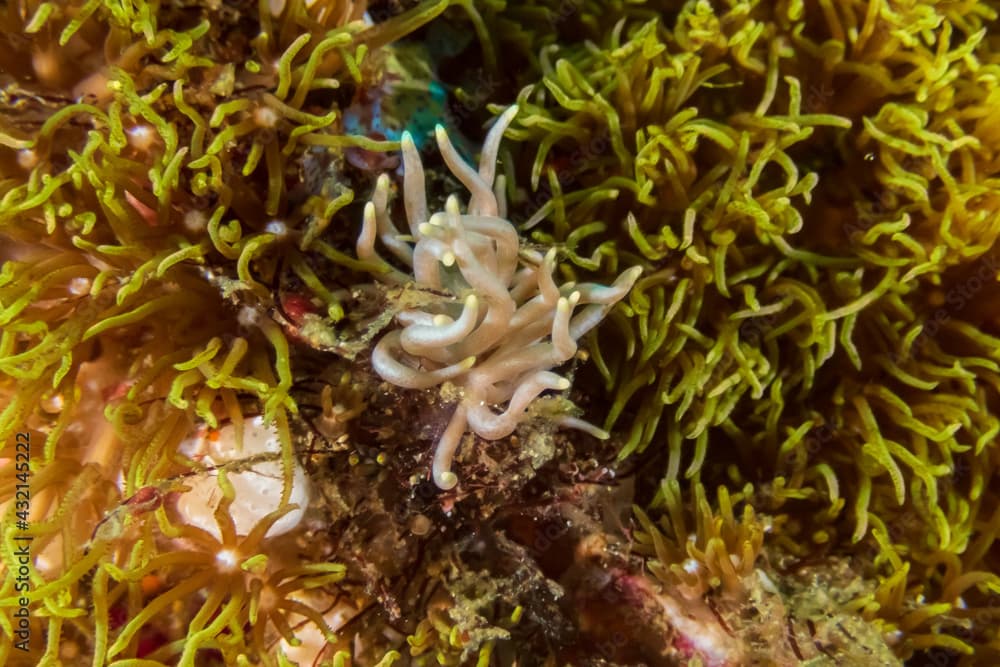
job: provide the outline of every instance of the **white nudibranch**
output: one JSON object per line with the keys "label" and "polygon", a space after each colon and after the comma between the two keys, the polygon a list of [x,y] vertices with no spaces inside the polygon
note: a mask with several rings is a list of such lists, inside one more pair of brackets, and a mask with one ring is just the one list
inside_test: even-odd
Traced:
{"label": "white nudibranch", "polygon": [[[523,247],[514,225],[507,220],[503,178],[496,175],[496,163],[502,135],[519,110],[514,105],[498,118],[485,140],[477,171],[463,160],[440,125],[436,130],[437,143],[446,165],[472,194],[464,212],[456,195],[448,196],[444,211],[428,214],[423,166],[410,134],[401,137],[404,173],[402,190],[408,233],[401,234],[391,219],[389,205],[390,177],[380,176],[371,200],[366,206],[357,246],[358,257],[379,266],[378,279],[394,285],[408,284],[443,291],[454,296],[424,310],[408,310],[396,315],[396,328],[385,334],[373,349],[372,367],[385,380],[402,388],[425,389],[450,381],[461,389],[462,397],[436,447],[432,467],[434,483],[445,490],[459,482],[451,463],[467,431],[491,441],[509,436],[526,417],[529,406],[542,392],[568,390],[570,381],[550,371],[575,356],[579,339],[598,324],[629,291],[641,273],[639,266],[626,270],[611,286],[555,283],[556,252],[553,248],[544,256]],[[557,422],[605,438],[607,433],[568,414]],[[412,274],[397,270],[376,252],[376,240],[400,263],[410,267]]]}

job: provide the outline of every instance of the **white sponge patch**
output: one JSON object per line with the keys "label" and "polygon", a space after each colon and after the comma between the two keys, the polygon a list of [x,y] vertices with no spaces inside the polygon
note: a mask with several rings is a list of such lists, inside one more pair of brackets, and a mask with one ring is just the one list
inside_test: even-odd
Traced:
{"label": "white sponge patch", "polygon": [[[237,451],[236,428],[230,424],[216,431],[205,431],[181,444],[181,451],[187,456],[200,459],[204,464],[215,466],[269,454],[280,454],[281,446],[278,433],[273,424],[265,424],[260,416],[244,421],[243,446],[241,451]],[[238,535],[247,535],[266,516],[279,508],[283,485],[282,465],[280,460],[268,460],[255,463],[239,472],[232,472],[227,476],[236,492],[230,511]],[[220,539],[221,533],[213,515],[223,497],[215,471],[208,471],[188,479],[186,483],[192,489],[182,495],[177,504],[177,509],[183,520],[190,525],[203,529]],[[310,485],[302,467],[295,461],[289,503],[299,506],[284,515],[269,528],[266,537],[274,537],[290,532],[301,522],[310,498]]]}

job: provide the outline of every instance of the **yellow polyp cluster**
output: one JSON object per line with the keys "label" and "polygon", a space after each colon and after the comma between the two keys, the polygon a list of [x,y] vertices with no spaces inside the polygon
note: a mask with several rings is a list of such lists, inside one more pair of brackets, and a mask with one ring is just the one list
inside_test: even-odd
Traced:
{"label": "yellow polyp cluster", "polygon": [[[596,66],[601,54],[582,52],[578,58],[559,59],[544,80],[544,88],[526,89],[520,102],[529,109],[514,137],[538,142],[531,178],[535,186],[551,149],[557,142],[592,137],[570,156],[570,170],[585,164],[596,173],[579,175],[552,166],[546,171],[552,196],[526,224],[531,225],[550,215],[552,233],[537,231],[534,237],[564,245],[578,266],[589,271],[616,264],[618,251],[605,240],[588,256],[578,250],[588,237],[605,232],[602,211],[623,206],[625,196],[638,207],[621,224],[637,254],[657,267],[637,283],[627,310],[635,324],[622,326],[633,371],[622,374],[614,359],[605,359],[600,346],[594,349],[596,360],[609,384],[617,377],[629,377],[628,383],[620,383],[605,428],[611,428],[636,391],[656,396],[641,405],[642,417],[633,423],[622,456],[645,449],[657,431],[658,416],[667,405],[675,405],[687,439],[697,440],[708,426],[722,423],[743,397],[759,399],[778,369],[755,344],[741,344],[738,332],[750,317],[799,314],[785,325],[804,350],[802,380],[808,387],[812,369],[829,357],[831,324],[805,319],[816,310],[820,295],[797,279],[758,287],[754,282],[775,267],[774,260],[748,247],[752,243],[788,247],[784,236],[802,230],[801,204],[809,202],[818,174],[801,171],[787,151],[823,127],[849,127],[849,120],[826,114],[802,114],[800,81],[787,79],[788,110],[759,122],[750,113],[734,117],[730,126],[701,116],[694,106],[681,107],[694,82],[680,81],[672,88],[648,83],[693,75],[700,86],[724,81],[725,66],[707,67],[692,53],[670,56],[658,41],[656,20],[636,27],[628,46],[611,43],[608,54],[620,62],[617,69],[605,69],[609,80],[602,93],[584,73]],[[717,324],[718,336],[709,336],[700,324],[705,314],[705,288],[745,305],[730,321]],[[558,106],[573,112],[571,121],[547,121],[544,109],[531,100],[547,101],[550,97]],[[698,151],[725,155],[702,177],[693,156]],[[564,196],[559,180],[579,179],[573,193]],[[661,225],[665,211],[675,213],[677,225]],[[672,446],[672,471],[679,467],[679,451]],[[771,90],[760,104],[766,110],[776,91]],[[794,260],[796,251],[787,247],[786,262]],[[829,258],[834,265],[849,265],[851,261]],[[701,460],[697,455],[689,470],[697,471]],[[609,102],[627,91],[631,99]],[[670,119],[664,125],[652,124],[654,118]],[[630,117],[622,118],[617,109],[629,110]],[[677,270],[672,261],[681,261],[685,270]],[[635,139],[626,151],[625,136]]]}
{"label": "yellow polyp cluster", "polygon": [[[522,112],[507,136],[525,144],[511,168],[532,184],[524,202],[526,223],[536,239],[563,246],[579,272],[613,275],[619,264],[643,263],[646,272],[590,346],[612,399],[604,428],[623,430],[620,456],[665,463],[664,480],[698,504],[699,487],[723,485],[737,495],[749,484],[758,490],[748,500],[758,512],[784,518],[766,540],[805,560],[820,554],[851,554],[878,589],[853,608],[881,626],[901,657],[932,649],[967,654],[997,646],[992,613],[998,599],[996,505],[1000,320],[996,319],[1000,190],[995,104],[998,98],[997,6],[990,2],[690,2],[664,15],[662,3],[609,4],[563,14],[556,2],[530,3],[554,30],[516,30],[501,21],[501,43],[538,45],[518,100]],[[684,551],[666,551],[665,573],[688,557]]]}
{"label": "yellow polyp cluster", "polygon": [[[344,578],[344,566],[323,563],[304,565],[283,563],[290,555],[269,548],[270,557],[262,552],[262,541],[269,528],[292,507],[287,506],[264,517],[247,536],[238,535],[229,510],[235,496],[223,470],[218,477],[223,498],[214,514],[222,537],[217,538],[191,525],[173,524],[161,507],[156,512],[156,525],[147,521],[142,534],[129,549],[114,537],[116,557],[100,566],[102,591],[93,590],[95,604],[123,605],[127,624],[113,631],[99,620],[94,641],[103,656],[105,644],[108,659],[134,655],[136,637],[151,621],[166,610],[190,606],[192,600],[202,598],[201,605],[189,620],[159,629],[174,634],[146,658],[164,664],[199,665],[199,651],[210,649],[221,651],[228,664],[236,664],[238,657],[249,652],[265,664],[275,664],[265,634],[270,624],[287,641],[294,644],[295,636],[285,616],[298,613],[333,639],[332,631],[317,611],[293,598],[296,591],[326,587]],[[153,544],[166,538],[178,549],[158,551]]]}
{"label": "yellow polyp cluster", "polygon": [[635,535],[641,551],[652,556],[647,566],[655,576],[688,599],[700,598],[713,589],[718,589],[731,596],[743,593],[748,578],[757,565],[767,529],[764,523],[756,517],[751,505],[744,501],[742,513],[737,517],[733,501],[725,487],[720,487],[717,496],[717,512],[713,510],[701,485],[694,486],[694,499],[690,510],[682,504],[679,484],[675,481],[663,481],[659,494],[650,509],[659,511],[661,519],[655,524],[641,508],[636,507],[635,512],[642,530]]}
{"label": "yellow polyp cluster", "polygon": [[363,389],[359,382],[353,381],[350,372],[345,372],[333,383],[323,385],[319,398],[318,414],[312,419],[312,423],[318,432],[330,441],[336,441],[345,434],[347,422],[360,416],[366,407]]}
{"label": "yellow polyp cluster", "polygon": [[[509,628],[517,624],[520,614],[517,609],[507,618],[498,619],[495,623],[488,621],[489,612],[482,597],[477,598],[454,595],[439,594],[427,603],[426,617],[418,622],[413,632],[405,638],[409,648],[410,664],[419,666],[444,665],[474,665],[478,667],[487,667],[492,664],[497,641],[509,638]],[[456,583],[456,587],[477,586],[470,580]],[[488,584],[480,583],[481,587],[488,587]]]}
{"label": "yellow polyp cluster", "polygon": [[[341,135],[338,108],[320,108],[316,98],[356,77],[375,34],[361,22],[366,2],[288,0],[280,9],[267,2],[235,12],[216,4],[184,10],[170,3],[102,0],[43,2],[23,0],[0,9],[2,84],[0,130],[0,437],[3,578],[0,594],[0,628],[13,637],[15,537],[32,537],[31,604],[34,638],[29,660],[56,665],[62,646],[75,646],[97,664],[196,664],[206,649],[222,651],[231,665],[247,656],[271,665],[275,636],[292,642],[295,631],[285,617],[330,630],[319,613],[296,600],[297,590],[329,589],[344,569],[324,562],[274,567],[255,579],[237,566],[255,555],[278,559],[259,530],[237,541],[223,502],[217,515],[224,538],[218,545],[192,526],[172,524],[166,501],[187,490],[182,481],[205,466],[180,454],[180,445],[200,423],[212,428],[231,421],[240,434],[245,415],[261,414],[279,433],[286,511],[294,463],[291,353],[286,331],[269,313],[275,308],[275,285],[286,268],[324,321],[344,308],[316,266],[354,265],[321,236],[336,214],[354,198],[350,185],[339,180],[332,146],[387,150],[395,144]],[[23,431],[33,440],[30,529],[19,531],[15,524],[13,441]],[[308,151],[327,180],[303,201],[288,192]],[[416,28],[432,16],[427,2],[417,11],[380,24],[378,32]],[[138,654],[160,613],[175,619],[150,655]],[[241,21],[258,22],[254,40],[227,40]],[[241,554],[236,568],[222,573],[216,556],[227,548]],[[0,663],[23,657],[6,644],[0,648]],[[116,626],[108,619],[124,613],[129,622]],[[243,632],[250,614],[257,619],[252,633]]]}

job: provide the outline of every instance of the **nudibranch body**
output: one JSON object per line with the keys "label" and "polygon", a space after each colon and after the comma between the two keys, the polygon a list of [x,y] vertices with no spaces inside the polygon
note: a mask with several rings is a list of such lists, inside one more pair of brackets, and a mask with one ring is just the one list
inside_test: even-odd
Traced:
{"label": "nudibranch body", "polygon": [[[551,370],[570,360],[576,353],[579,339],[599,323],[627,293],[642,271],[638,266],[627,270],[611,285],[555,283],[556,250],[543,254],[523,246],[515,226],[507,220],[502,177],[496,177],[497,154],[503,133],[518,111],[514,105],[498,118],[485,140],[477,171],[463,160],[439,124],[435,136],[446,165],[472,194],[464,210],[455,194],[448,198],[444,211],[428,213],[424,173],[416,144],[407,132],[402,137],[404,171],[403,196],[409,233],[403,236],[396,228],[389,215],[389,177],[383,173],[365,210],[363,228],[356,247],[360,258],[380,265],[379,280],[399,285],[411,284],[451,295],[426,308],[404,310],[395,317],[397,327],[384,334],[371,355],[374,370],[386,381],[405,388],[426,389],[449,381],[460,389],[462,397],[435,449],[432,471],[435,484],[448,490],[459,482],[451,463],[465,434],[470,431],[489,441],[507,437],[528,417],[530,405],[546,390],[567,391],[571,382]],[[567,414],[556,418],[562,425],[580,428],[600,437],[608,437],[602,430]],[[412,269],[412,275],[394,268],[375,251],[376,238],[402,264]]]}

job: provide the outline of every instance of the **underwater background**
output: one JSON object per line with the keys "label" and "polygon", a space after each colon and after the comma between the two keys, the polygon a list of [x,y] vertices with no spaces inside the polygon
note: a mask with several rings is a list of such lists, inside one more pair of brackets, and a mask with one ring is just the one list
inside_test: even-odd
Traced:
{"label": "underwater background", "polygon": [[1000,665],[1000,1],[910,0],[0,0],[0,649],[0,665],[169,665],[651,665]]}

